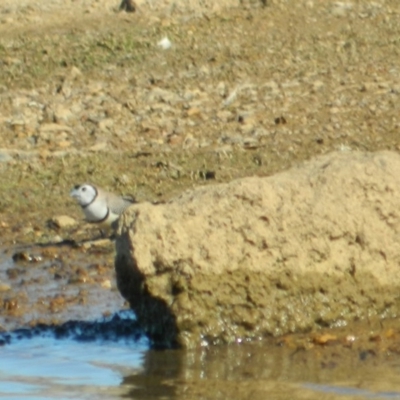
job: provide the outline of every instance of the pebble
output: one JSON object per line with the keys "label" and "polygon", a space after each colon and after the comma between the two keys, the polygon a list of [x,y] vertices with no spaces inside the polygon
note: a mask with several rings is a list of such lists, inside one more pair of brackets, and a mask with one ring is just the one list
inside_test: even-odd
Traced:
{"label": "pebble", "polygon": [[77,221],[73,218],[66,215],[58,215],[60,216],[55,216],[51,218],[51,223],[55,225],[58,228],[67,228],[72,227],[77,225]]}
{"label": "pebble", "polygon": [[167,38],[169,37],[164,37],[164,38],[160,40],[157,44],[158,46],[164,50],[170,49],[172,45],[171,41]]}
{"label": "pebble", "polygon": [[54,112],[54,117],[57,123],[63,126],[60,124],[64,124],[73,119],[74,119],[74,115],[69,108],[67,108],[59,104]]}
{"label": "pebble", "polygon": [[41,133],[45,133],[64,132],[70,132],[71,130],[72,129],[68,126],[60,124],[54,123],[45,123],[40,126],[40,131]]}
{"label": "pebble", "polygon": [[9,290],[11,289],[11,285],[8,284],[4,282],[0,281],[0,292],[10,291]]}

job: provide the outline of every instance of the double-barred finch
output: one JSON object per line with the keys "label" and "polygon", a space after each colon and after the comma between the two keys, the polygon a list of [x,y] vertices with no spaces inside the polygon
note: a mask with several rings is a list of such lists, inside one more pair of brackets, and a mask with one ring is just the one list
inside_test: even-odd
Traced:
{"label": "double-barred finch", "polygon": [[77,185],[70,191],[70,196],[74,198],[81,207],[88,222],[111,226],[117,221],[120,216],[129,206],[135,202],[135,199],[131,197],[119,196],[87,183],[81,185]]}

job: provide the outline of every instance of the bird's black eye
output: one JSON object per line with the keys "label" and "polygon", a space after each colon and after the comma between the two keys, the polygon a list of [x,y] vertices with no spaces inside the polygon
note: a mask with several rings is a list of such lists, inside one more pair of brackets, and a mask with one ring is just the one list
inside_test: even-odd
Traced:
{"label": "bird's black eye", "polygon": [[77,190],[80,188],[80,185],[75,185],[74,189]]}
{"label": "bird's black eye", "polygon": [[87,188],[85,186],[84,188],[83,186],[82,191],[85,192]]}

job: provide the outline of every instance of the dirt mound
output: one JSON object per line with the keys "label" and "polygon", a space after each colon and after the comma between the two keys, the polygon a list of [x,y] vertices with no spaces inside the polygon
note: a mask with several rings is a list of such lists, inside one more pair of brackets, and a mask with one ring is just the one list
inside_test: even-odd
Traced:
{"label": "dirt mound", "polygon": [[268,178],[247,178],[220,185],[198,188],[162,205],[142,204],[133,207],[124,215],[117,244],[116,270],[119,290],[130,302],[152,337],[159,340],[191,346],[203,342],[228,342],[308,330],[323,326],[335,326],[374,315],[385,317],[397,315],[398,309],[400,244],[398,239],[400,230],[400,156],[390,152],[370,153],[347,152],[328,154],[305,165]]}

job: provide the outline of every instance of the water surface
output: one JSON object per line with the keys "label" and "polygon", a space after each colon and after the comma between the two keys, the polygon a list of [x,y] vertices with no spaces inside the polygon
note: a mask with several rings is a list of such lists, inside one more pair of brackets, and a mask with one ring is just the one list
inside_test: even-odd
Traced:
{"label": "water surface", "polygon": [[149,342],[143,337],[134,341],[79,341],[71,339],[57,339],[47,336],[16,340],[0,348],[0,398],[9,399],[127,399],[252,399],[259,400],[268,398],[281,399],[400,399],[400,361],[398,357],[382,357],[371,354],[366,357],[351,349],[343,352],[334,347],[300,351],[274,345],[270,342],[242,344],[202,348],[195,350],[155,350],[149,348]]}

